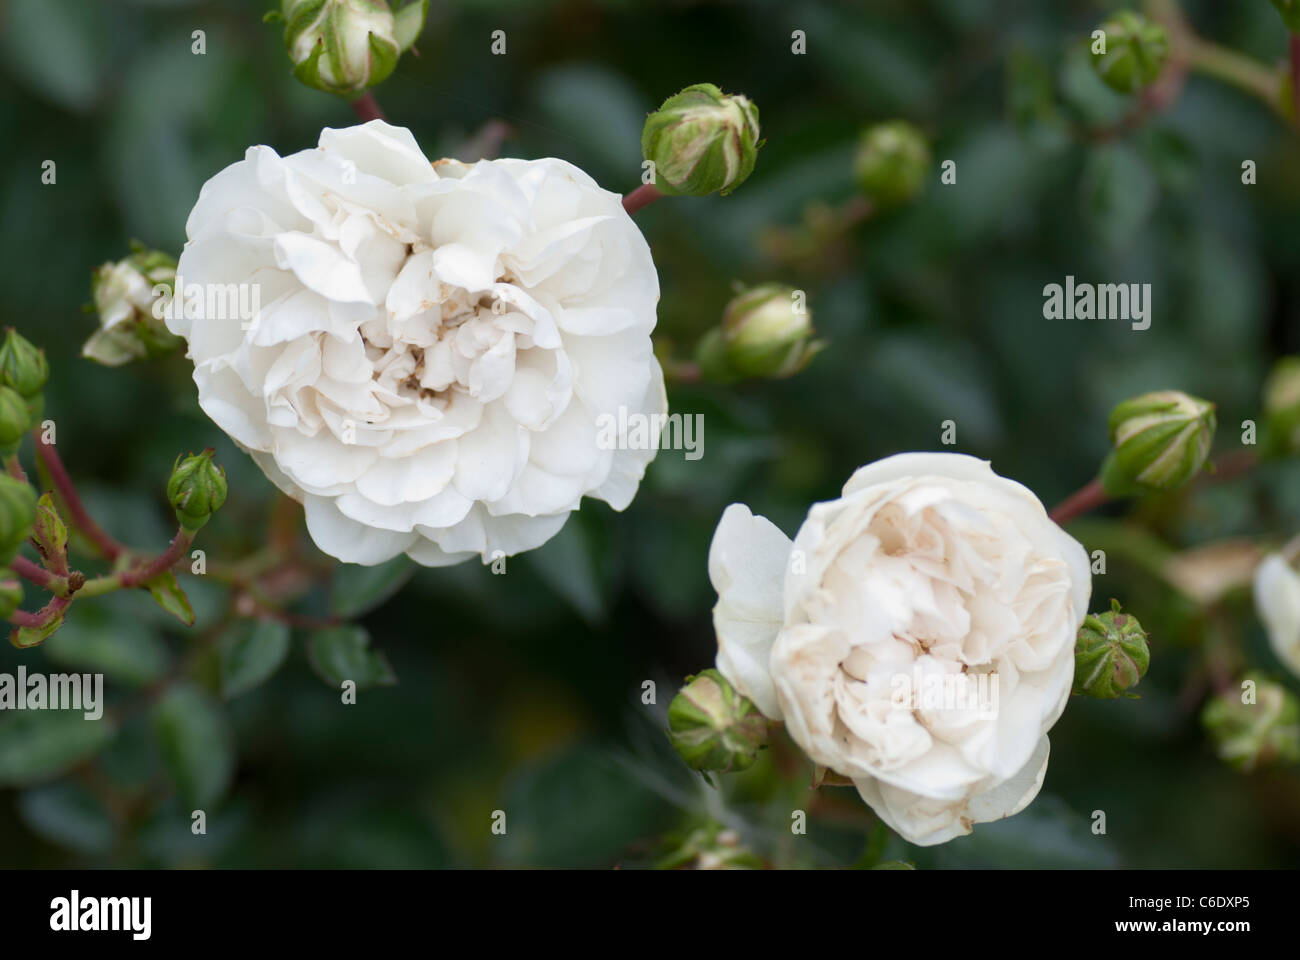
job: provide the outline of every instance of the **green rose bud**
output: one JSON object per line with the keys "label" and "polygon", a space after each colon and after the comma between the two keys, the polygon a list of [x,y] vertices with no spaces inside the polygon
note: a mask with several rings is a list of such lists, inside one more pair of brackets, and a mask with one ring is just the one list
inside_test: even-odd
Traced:
{"label": "green rose bud", "polygon": [[306,85],[330,93],[354,96],[384,80],[395,68],[400,54],[411,46],[423,28],[428,9],[428,0],[415,0],[394,13],[385,0],[282,0],[280,16],[286,23],[285,44],[294,65],[294,75]]}
{"label": "green rose bud", "polygon": [[138,359],[165,355],[179,348],[184,341],[167,330],[163,314],[173,295],[176,278],[176,260],[165,253],[140,248],[124,260],[103,265],[94,271],[92,285],[94,309],[99,316],[100,328],[84,343],[82,355],[105,365],[116,366]]}
{"label": "green rose bud", "polygon": [[855,180],[860,190],[881,210],[894,209],[910,201],[922,191],[931,166],[931,153],[927,140],[918,128],[906,121],[899,120],[875,125],[862,132],[853,163]]}
{"label": "green rose bud", "polygon": [[28,401],[8,386],[0,386],[0,454],[11,455],[17,451],[23,438],[31,425],[32,419]]}
{"label": "green rose bud", "polygon": [[677,752],[693,770],[723,772],[744,770],[753,764],[760,749],[766,745],[767,721],[752,703],[740,694],[714,669],[709,669],[690,679],[673,700],[668,710],[669,738]]}
{"label": "green rose bud", "polygon": [[765,865],[759,857],[742,845],[740,836],[733,830],[723,828],[714,822],[693,831],[681,841],[675,850],[656,864],[657,869],[737,870],[742,869],[760,869]]}
{"label": "green rose bud", "polygon": [[24,599],[24,589],[22,581],[9,570],[4,569],[0,571],[0,619],[6,619],[18,609]]}
{"label": "green rose bud", "polygon": [[1215,405],[1178,391],[1157,391],[1126,400],[1115,407],[1109,418],[1109,432],[1113,449],[1103,466],[1100,479],[1106,492],[1114,497],[1147,491],[1172,489],[1186,482],[1200,471],[1209,452],[1216,424]]}
{"label": "green rose bud", "polygon": [[30,484],[6,474],[0,474],[0,565],[6,565],[11,562],[18,549],[31,536],[36,514],[36,493]]}
{"label": "green rose bud", "polygon": [[1114,90],[1126,94],[1135,93],[1153,82],[1161,71],[1169,55],[1169,41],[1164,27],[1130,11],[1119,11],[1100,26],[1105,35],[1105,53],[1093,53],[1093,66],[1103,81]]}
{"label": "green rose bud", "polygon": [[815,340],[811,314],[804,302],[803,293],[787,286],[769,283],[746,290],[732,299],[725,308],[721,324],[702,339],[696,350],[696,358],[704,375],[711,380],[726,382],[748,377],[786,378],[802,370],[824,344]]}
{"label": "green rose bud", "polygon": [[1264,427],[1265,433],[1264,443],[1269,454],[1284,455],[1300,452],[1300,356],[1289,356],[1281,358],[1270,373],[1264,385],[1263,398]]}
{"label": "green rose bud", "polygon": [[1112,600],[1112,610],[1086,617],[1078,633],[1075,654],[1075,675],[1073,694],[1109,699],[1123,695],[1131,698],[1137,696],[1128,692],[1147,672],[1150,660],[1146,634],[1135,617],[1122,613],[1118,601]]}
{"label": "green rose bud", "polygon": [[7,328],[3,342],[0,346],[0,383],[14,390],[25,399],[30,400],[41,393],[49,378],[49,366],[43,350],[39,350],[12,328]]}
{"label": "green rose bud", "polygon": [[657,111],[648,116],[642,132],[642,150],[644,158],[654,163],[654,186],[665,195],[704,195],[716,192],[726,195],[743,182],[753,170],[761,143],[757,107],[742,95],[728,95],[712,84],[704,83],[691,86],[668,98]]}
{"label": "green rose bud", "polygon": [[1300,34],[1300,0],[1270,0],[1279,13],[1285,25],[1289,32]]}
{"label": "green rose bud", "polygon": [[183,458],[178,457],[167,485],[167,496],[175,511],[178,522],[184,531],[192,534],[206,524],[210,518],[225,502],[228,490],[225,472],[213,459],[214,450],[210,448],[197,455],[191,454]]}
{"label": "green rose bud", "polygon": [[1220,759],[1243,772],[1250,772],[1273,764],[1300,762],[1300,704],[1287,689],[1256,672],[1245,676],[1242,690],[1229,690],[1217,695],[1207,702],[1201,717],[1203,725],[1213,741]]}

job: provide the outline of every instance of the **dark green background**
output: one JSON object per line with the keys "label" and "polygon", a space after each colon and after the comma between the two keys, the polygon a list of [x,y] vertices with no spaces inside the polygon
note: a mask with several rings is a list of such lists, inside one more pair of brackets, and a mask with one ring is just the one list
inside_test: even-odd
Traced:
{"label": "dark green background", "polygon": [[[212,800],[208,836],[192,838],[151,717],[161,678],[195,640],[135,594],[74,609],[62,662],[101,653],[118,721],[110,744],[85,743],[81,728],[28,730],[0,717],[0,865],[377,866],[649,864],[672,847],[664,838],[718,817],[777,865],[847,865],[859,860],[873,821],[851,791],[827,789],[805,838],[789,835],[790,810],[810,807],[806,769],[765,762],[713,793],[664,751],[662,711],[683,676],[712,662],[707,546],[721,509],[739,499],[793,534],[810,502],[832,496],[856,466],[898,451],[939,449],[940,421],[957,420],[959,445],[1054,502],[1092,477],[1106,448],[1105,414],[1120,398],[1156,388],[1181,388],[1219,403],[1222,450],[1237,449],[1238,423],[1258,414],[1260,381],[1277,355],[1299,350],[1300,140],[1260,103],[1196,76],[1173,108],[1124,137],[1095,137],[1130,106],[1093,77],[1081,45],[1106,4],[937,0],[861,3],[437,2],[419,47],[376,92],[392,121],[409,126],[431,157],[452,154],[488,120],[511,124],[504,155],[568,158],[616,192],[638,184],[643,115],[686,84],[708,80],[757,102],[767,142],[752,178],[731,197],[666,199],[637,216],[656,255],[663,290],[658,331],[683,351],[717,320],[734,282],[782,281],[805,289],[828,350],[789,382],[671,389],[673,410],[706,415],[703,460],[662,452],[626,514],[589,501],[555,540],[494,576],[477,564],[417,572],[396,597],[363,619],[400,679],[348,707],[308,669],[301,633],[272,680],[227,702],[189,690],[171,694]],[[199,410],[183,359],[107,371],[77,356],[95,321],[84,313],[92,266],[125,255],[129,238],[177,253],[201,183],[259,142],[287,153],[314,146],[320,127],[354,123],[348,105],[293,81],[278,26],[259,22],[267,2],[8,0],[0,4],[0,290],[0,318],[47,348],[55,372],[46,398],[64,458],[111,530],[141,547],[166,543],[169,520],[161,490],[175,454],[213,444],[231,476],[231,500],[201,539],[213,557],[236,558],[256,546],[274,492]],[[1279,670],[1240,591],[1211,619],[1114,549],[1094,596],[1121,598],[1152,631],[1153,665],[1138,702],[1073,702],[1056,729],[1044,793],[1024,814],[937,849],[917,850],[891,838],[884,853],[926,866],[1294,866],[1300,863],[1300,777],[1293,771],[1244,777],[1217,763],[1180,695],[1195,646],[1217,626],[1260,667]],[[936,158],[957,160],[958,185],[940,187],[936,167],[924,198],[898,215],[860,227],[831,255],[792,265],[765,255],[764,230],[798,224],[806,203],[850,198],[853,143],[863,125],[902,116],[932,136]],[[1281,537],[1300,527],[1300,468],[1282,461],[1241,480],[1143,506],[1139,523],[1175,547],[1241,534]],[[1155,322],[1140,334],[1121,321],[1044,321],[1041,288],[1069,274],[1090,282],[1152,282]],[[1188,5],[1200,32],[1272,63],[1284,54],[1285,33],[1267,0]],[[0,652],[0,671],[69,668],[50,661],[50,650]],[[220,588],[185,578],[203,626],[225,601]],[[1259,185],[1240,184],[1241,160],[1257,161]],[[494,809],[508,811],[507,836],[488,833]],[[1108,835],[1091,835],[1089,813],[1106,810]],[[658,682],[658,708],[641,705],[644,680]],[[489,54],[494,29],[507,31],[507,55]],[[794,28],[807,31],[807,55],[790,54]],[[191,54],[191,30],[206,30],[206,55]],[[57,161],[57,185],[39,183],[45,159]]]}

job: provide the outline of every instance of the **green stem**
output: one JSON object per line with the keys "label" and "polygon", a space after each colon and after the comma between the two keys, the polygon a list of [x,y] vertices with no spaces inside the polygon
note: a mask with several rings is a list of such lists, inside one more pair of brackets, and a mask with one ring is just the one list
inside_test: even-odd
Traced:
{"label": "green stem", "polygon": [[1185,53],[1190,68],[1234,86],[1261,99],[1275,110],[1281,112],[1279,93],[1279,77],[1276,71],[1255,59],[1214,43],[1198,38],[1189,40]]}

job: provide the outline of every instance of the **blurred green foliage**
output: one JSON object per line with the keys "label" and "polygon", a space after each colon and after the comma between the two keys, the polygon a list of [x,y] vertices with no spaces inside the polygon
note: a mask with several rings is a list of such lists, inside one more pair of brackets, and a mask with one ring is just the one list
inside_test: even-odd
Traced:
{"label": "blurred green foliage", "polygon": [[[1222,447],[1234,447],[1239,422],[1258,413],[1260,382],[1277,355],[1300,351],[1300,138],[1247,95],[1194,75],[1174,105],[1131,130],[1113,129],[1131,105],[1097,80],[1081,42],[1112,4],[926,0],[843,3],[478,0],[434,6],[423,39],[376,94],[392,120],[410,126],[430,156],[453,155],[488,121],[508,123],[503,155],[565,157],[617,192],[638,184],[643,115],[683,85],[708,80],[757,102],[767,142],[752,178],[732,196],[662,200],[639,215],[661,273],[660,335],[683,354],[718,318],[736,280],[803,287],[828,350],[792,381],[671,389],[673,409],[706,416],[704,460],[662,452],[626,514],[589,501],[554,540],[494,577],[486,567],[339,569],[333,593],[308,595],[302,614],[360,616],[364,631],[318,635],[257,622],[223,627],[224,587],[183,577],[200,625],[188,631],[138,593],[83,605],[42,649],[0,651],[0,669],[104,671],[111,721],[93,724],[51,713],[0,716],[0,866],[298,866],[353,867],[653,865],[672,853],[672,839],[716,821],[771,862],[841,867],[901,858],[920,866],[1294,866],[1300,863],[1300,782],[1294,772],[1241,777],[1214,760],[1185,701],[1193,651],[1218,629],[1245,643],[1249,662],[1277,671],[1245,595],[1232,593],[1211,618],[1153,573],[1143,535],[1165,550],[1236,535],[1283,537],[1300,529],[1300,464],[1278,462],[1250,476],[1105,515],[1090,528],[1111,556],[1094,596],[1119,598],[1151,631],[1152,666],[1137,702],[1073,702],[1055,730],[1044,794],[1022,815],[926,851],[885,835],[850,789],[809,790],[800,761],[780,746],[715,792],[677,761],[662,738],[663,711],[682,677],[713,661],[706,549],[723,506],[740,499],[792,534],[812,501],[832,496],[856,466],[901,450],[940,449],[940,421],[956,419],[958,444],[1053,502],[1091,478],[1106,449],[1106,414],[1119,399],[1151,389],[1180,388],[1219,404]],[[288,153],[314,145],[321,127],[355,122],[346,103],[295,83],[265,0],[6,0],[0,7],[0,166],[0,319],[46,347],[55,371],[46,398],[64,456],[109,532],[143,547],[165,545],[171,520],[161,491],[176,453],[214,445],[229,474],[231,498],[202,535],[213,563],[254,551],[276,495],[261,473],[199,412],[183,359],[108,371],[77,356],[95,321],[82,313],[93,266],[126,255],[130,238],[176,253],[202,182],[259,142]],[[852,150],[864,125],[901,116],[919,125],[959,178],[893,215],[855,227],[820,256],[784,263],[774,256],[811,203],[837,204],[852,196]],[[1070,274],[1084,281],[1153,283],[1154,324],[1142,333],[1119,321],[1044,321],[1041,288]],[[1185,4],[1199,32],[1269,62],[1282,58],[1286,39],[1268,2]],[[378,684],[345,707],[322,680],[343,658],[371,658]],[[808,836],[790,834],[792,809],[810,810]],[[208,811],[206,837],[190,833],[193,805]],[[1258,186],[1241,185],[1242,160],[1258,163]],[[791,30],[807,31],[807,55],[790,54]],[[1108,835],[1093,836],[1089,813],[1106,810]],[[506,56],[488,52],[495,29],[508,35]],[[657,708],[641,702],[646,679],[657,682]],[[58,183],[41,185],[42,162],[53,159]],[[494,810],[509,818],[505,836],[490,833]],[[193,30],[206,31],[206,53],[191,53]]]}

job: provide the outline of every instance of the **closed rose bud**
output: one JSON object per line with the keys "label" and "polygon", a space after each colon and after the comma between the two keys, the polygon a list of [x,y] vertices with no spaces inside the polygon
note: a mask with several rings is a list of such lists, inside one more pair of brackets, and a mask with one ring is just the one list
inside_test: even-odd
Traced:
{"label": "closed rose bud", "polygon": [[670,742],[691,769],[723,772],[744,770],[753,764],[760,750],[766,745],[767,721],[752,703],[740,694],[714,669],[708,669],[688,681],[671,703],[668,713]]}
{"label": "closed rose bud", "polygon": [[286,23],[285,42],[294,65],[294,74],[304,84],[323,91],[343,95],[356,95],[387,78],[395,68],[400,54],[411,46],[423,27],[429,0],[414,0],[394,13],[385,0],[283,0],[280,15]]}
{"label": "closed rose bud", "polygon": [[1112,610],[1086,617],[1078,633],[1075,652],[1075,675],[1073,693],[1103,699],[1135,695],[1128,692],[1147,672],[1150,659],[1146,634],[1135,617],[1121,612],[1119,602],[1112,600]]}
{"label": "closed rose bud", "polygon": [[648,116],[642,132],[642,156],[655,164],[654,186],[665,195],[704,195],[716,192],[726,195],[746,179],[753,170],[761,143],[757,107],[742,95],[726,95],[714,84],[704,83],[690,86],[666,100],[658,110]]}
{"label": "closed rose bud", "polygon": [[11,328],[7,328],[4,340],[0,345],[0,382],[14,390],[24,398],[30,400],[41,393],[49,378],[49,366],[43,350],[39,350],[29,341]]}
{"label": "closed rose bud", "polygon": [[922,191],[931,166],[931,153],[927,140],[918,128],[902,120],[878,124],[868,128],[862,133],[853,162],[855,180],[860,190],[882,211],[896,208],[911,200]]}
{"label": "closed rose bud", "polygon": [[0,564],[6,565],[11,562],[18,549],[31,536],[36,514],[36,492],[29,483],[5,474],[0,474]]}
{"label": "closed rose bud", "polygon": [[758,856],[744,846],[739,835],[733,830],[723,828],[714,822],[693,831],[670,853],[656,864],[656,869],[734,870],[763,868],[764,863]]}
{"label": "closed rose bud", "polygon": [[1300,0],[1271,0],[1272,4],[1278,11],[1287,29],[1292,33],[1300,33]]}
{"label": "closed rose bud", "polygon": [[1178,391],[1157,391],[1126,400],[1115,407],[1109,418],[1109,431],[1113,449],[1102,468],[1101,481],[1106,492],[1114,496],[1175,488],[1195,476],[1203,466],[1212,443],[1216,422],[1215,405]]}
{"label": "closed rose bud", "polygon": [[771,283],[755,287],[738,294],[726,306],[720,326],[705,336],[697,348],[696,357],[706,378],[723,382],[749,377],[786,378],[802,370],[824,344],[815,340],[811,314],[803,300],[801,292],[787,286]]}
{"label": "closed rose bud", "polygon": [[1263,406],[1265,433],[1265,445],[1269,453],[1284,455],[1300,452],[1300,356],[1288,356],[1280,359],[1270,373],[1264,385]]}
{"label": "closed rose bud", "polygon": [[31,424],[31,415],[28,402],[14,390],[6,386],[0,386],[0,454],[9,455],[15,453]]}
{"label": "closed rose bud", "polygon": [[1114,90],[1126,94],[1135,93],[1153,82],[1159,74],[1168,58],[1169,44],[1165,28],[1131,11],[1119,11],[1100,26],[1105,34],[1105,53],[1092,53],[1093,66],[1103,81]]}
{"label": "closed rose bud", "polygon": [[1215,745],[1216,752],[1220,759],[1243,772],[1300,761],[1300,704],[1287,689],[1257,672],[1243,677],[1243,687],[1226,690],[1213,697],[1202,711],[1202,723]]}
{"label": "closed rose bud", "polygon": [[92,293],[94,306],[101,327],[84,343],[82,355],[105,365],[118,366],[137,359],[164,355],[179,348],[184,342],[167,330],[164,312],[173,294],[176,277],[176,260],[165,253],[140,249],[124,260],[104,264],[93,273]]}
{"label": "closed rose bud", "polygon": [[167,496],[175,511],[178,522],[184,531],[192,534],[206,524],[210,518],[225,502],[228,490],[225,472],[213,459],[214,451],[210,448],[201,453],[177,459],[167,486]]}
{"label": "closed rose bud", "polygon": [[22,581],[6,568],[0,571],[0,619],[6,619],[18,609],[24,597],[24,589]]}

